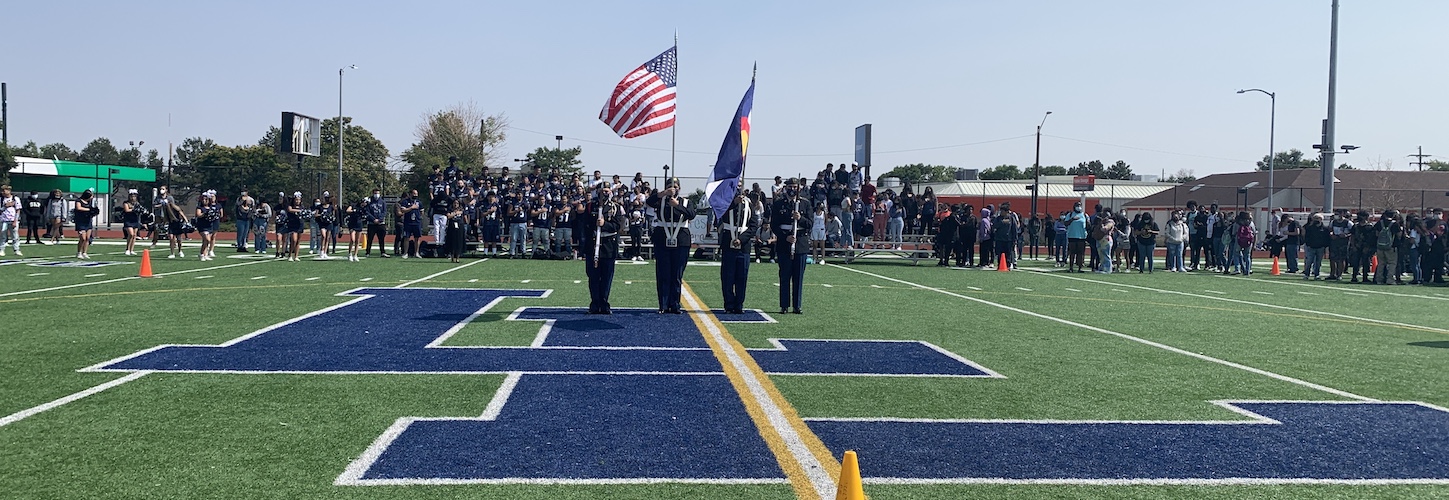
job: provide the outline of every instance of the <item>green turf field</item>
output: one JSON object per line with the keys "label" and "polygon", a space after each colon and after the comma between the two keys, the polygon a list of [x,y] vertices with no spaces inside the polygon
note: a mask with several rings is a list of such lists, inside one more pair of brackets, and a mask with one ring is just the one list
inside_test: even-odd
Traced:
{"label": "green turf field", "polygon": [[[588,295],[580,262],[370,259],[360,263],[234,259],[229,251],[214,261],[152,259],[157,278],[135,279],[138,258],[119,256],[120,246],[96,245],[94,260],[121,264],[93,268],[34,265],[72,260],[74,247],[25,246],[26,261],[0,265],[0,479],[0,498],[792,498],[817,494],[801,476],[764,484],[548,484],[335,485],[340,474],[400,417],[470,417],[483,413],[505,381],[504,374],[349,374],[149,373],[76,400],[65,398],[129,375],[77,371],[164,344],[215,345],[349,300],[338,293],[362,287],[552,290],[545,299],[506,298],[447,338],[446,346],[529,346],[540,329],[536,322],[506,320],[519,307],[585,307]],[[1249,418],[1213,401],[1416,401],[1449,408],[1449,288],[1348,285],[1262,275],[1244,278],[1207,274],[1064,274],[1029,262],[1014,273],[947,269],[887,261],[860,261],[849,266],[811,265],[806,274],[804,315],[779,315],[774,264],[753,265],[747,306],[768,312],[777,323],[723,323],[724,334],[749,349],[769,349],[772,338],[923,341],[1002,375],[998,378],[768,375],[788,414],[814,426],[817,419],[962,419],[1019,421],[1245,421]],[[871,481],[871,457],[862,455],[861,469],[871,498],[1449,498],[1449,484],[897,484],[911,481]],[[613,294],[614,307],[655,308],[653,265],[619,262]],[[685,281],[705,306],[720,307],[719,267],[690,266]],[[1422,437],[1425,448],[1444,449],[1448,428]],[[695,320],[713,325],[714,317],[700,313]]]}

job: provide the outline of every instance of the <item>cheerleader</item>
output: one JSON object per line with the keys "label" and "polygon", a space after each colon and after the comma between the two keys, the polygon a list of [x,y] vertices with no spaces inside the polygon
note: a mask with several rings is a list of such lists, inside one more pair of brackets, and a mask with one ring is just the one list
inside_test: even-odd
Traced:
{"label": "cheerleader", "polygon": [[345,207],[345,225],[349,235],[348,260],[352,262],[359,262],[360,260],[357,255],[359,247],[359,235],[364,232],[363,221],[364,208],[366,205],[366,200],[360,200],[356,204]]}
{"label": "cheerleader", "polygon": [[813,224],[809,233],[810,237],[811,252],[816,263],[824,264],[825,251],[828,234],[827,235],[825,217],[826,207],[823,203],[816,206],[813,218]]}
{"label": "cheerleader", "polygon": [[331,258],[328,254],[331,247],[333,228],[336,219],[335,210],[330,193],[324,192],[323,198],[319,205],[315,215],[316,219],[316,225],[319,229],[320,237],[320,242],[317,260],[330,260]]}
{"label": "cheerleader", "polygon": [[288,203],[285,210],[286,214],[287,240],[288,256],[284,259],[293,262],[299,262],[299,249],[300,235],[303,229],[304,212],[302,195],[299,191],[294,193],[292,198]]}
{"label": "cheerleader", "polygon": [[78,234],[77,259],[82,260],[89,260],[88,250],[91,242],[91,235],[94,228],[93,221],[98,211],[95,205],[94,195],[92,189],[87,189],[75,203],[74,210],[74,220],[75,228]]}
{"label": "cheerleader", "polygon": [[290,225],[288,220],[290,213],[288,209],[290,202],[284,192],[278,192],[278,202],[274,210],[274,215],[275,219],[274,224],[277,237],[277,243],[274,258],[279,259],[288,259],[290,252]]}
{"label": "cheerleader", "polygon": [[214,259],[215,235],[219,228],[219,223],[223,213],[222,207],[216,204],[215,191],[207,190],[202,196],[196,211],[196,222],[202,238],[200,253],[200,261],[208,261]]}
{"label": "cheerleader", "polygon": [[140,217],[141,209],[137,190],[129,189],[127,198],[122,205],[123,234],[126,240],[126,249],[123,255],[132,256],[136,255],[134,249],[136,241],[141,225]]}

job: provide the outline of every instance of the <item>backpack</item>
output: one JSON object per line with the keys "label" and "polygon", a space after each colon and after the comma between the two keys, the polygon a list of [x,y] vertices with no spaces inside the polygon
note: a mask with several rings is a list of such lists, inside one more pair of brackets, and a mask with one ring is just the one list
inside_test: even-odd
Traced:
{"label": "backpack", "polygon": [[1107,235],[1106,226],[1106,221],[1109,219],[1103,218],[1099,218],[1093,226],[1091,234],[1092,239],[1099,240],[1103,238]]}
{"label": "backpack", "polygon": [[1247,247],[1253,244],[1255,234],[1251,225],[1239,225],[1237,230],[1236,237],[1239,247]]}
{"label": "backpack", "polygon": [[1381,228],[1378,233],[1376,244],[1378,249],[1385,250],[1393,248],[1394,244],[1394,238],[1390,224],[1385,223],[1381,224]]}

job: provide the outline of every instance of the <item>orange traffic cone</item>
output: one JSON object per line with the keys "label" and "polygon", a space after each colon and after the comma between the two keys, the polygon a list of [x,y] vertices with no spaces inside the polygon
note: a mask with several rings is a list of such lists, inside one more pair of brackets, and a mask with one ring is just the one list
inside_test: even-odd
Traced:
{"label": "orange traffic cone", "polygon": [[1281,272],[1279,262],[1279,257],[1274,257],[1272,261],[1271,272],[1269,273],[1273,276],[1277,276],[1281,275]]}
{"label": "orange traffic cone", "polygon": [[1375,274],[1378,266],[1378,260],[1376,255],[1371,258],[1370,269],[1370,273]]}
{"label": "orange traffic cone", "polygon": [[1000,272],[1009,272],[1009,264],[1006,255],[1003,253],[999,255],[999,261],[997,271]]}
{"label": "orange traffic cone", "polygon": [[153,277],[153,273],[150,258],[149,249],[143,249],[140,267],[139,277],[144,278],[149,278]]}
{"label": "orange traffic cone", "polygon": [[856,453],[852,451],[846,451],[843,457],[840,476],[837,487],[836,500],[866,500],[862,485]]}

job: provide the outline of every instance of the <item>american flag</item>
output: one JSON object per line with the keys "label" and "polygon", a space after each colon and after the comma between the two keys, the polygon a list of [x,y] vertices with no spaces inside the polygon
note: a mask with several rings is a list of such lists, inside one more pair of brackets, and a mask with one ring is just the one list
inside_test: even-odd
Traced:
{"label": "american flag", "polygon": [[677,47],[672,47],[625,76],[616,86],[613,93],[604,106],[599,116],[600,120],[607,124],[621,137],[633,138],[671,127],[675,124],[675,92],[677,65]]}

